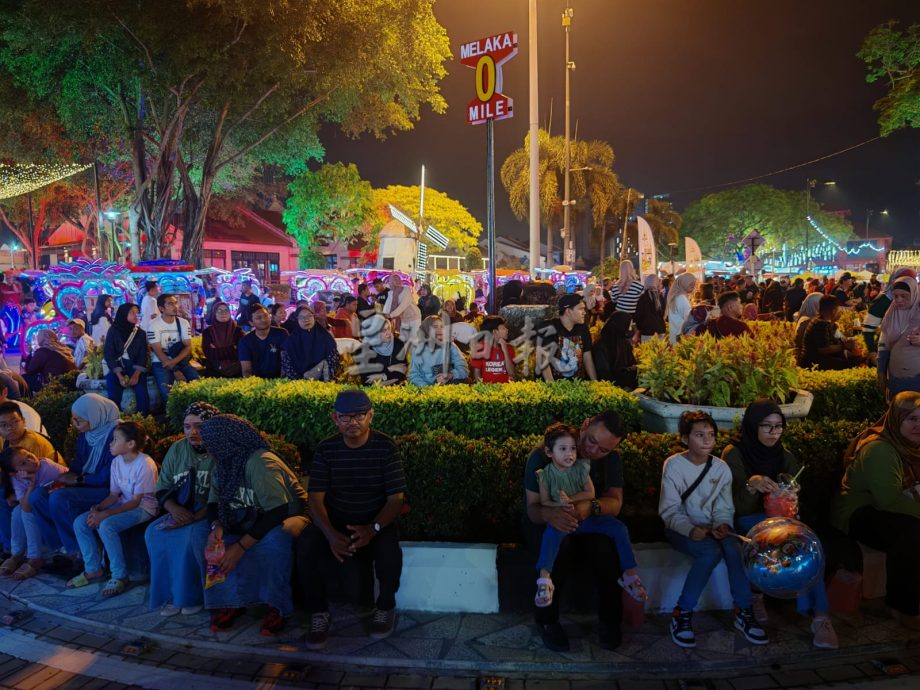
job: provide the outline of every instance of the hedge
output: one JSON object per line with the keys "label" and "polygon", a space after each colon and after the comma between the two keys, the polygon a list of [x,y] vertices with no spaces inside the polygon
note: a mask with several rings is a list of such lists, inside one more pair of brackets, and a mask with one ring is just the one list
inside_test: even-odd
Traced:
{"label": "hedge", "polygon": [[883,414],[886,408],[885,400],[878,386],[876,370],[867,366],[841,371],[824,371],[800,370],[799,381],[800,387],[813,393],[815,397],[809,416],[810,419],[830,418],[836,420],[876,420]]}
{"label": "hedge", "polygon": [[[554,420],[579,424],[586,418],[604,409],[617,409],[631,428],[638,428],[639,411],[635,397],[611,382],[523,382],[419,388],[411,386],[366,388],[374,406],[374,427],[391,435],[399,435],[432,429],[447,429],[470,438],[486,438],[494,441],[542,432]],[[350,386],[310,381],[267,380],[252,377],[244,379],[206,379],[174,386],[169,396],[168,415],[175,428],[179,428],[182,413],[191,402],[207,401],[226,411],[245,417],[262,430],[283,435],[294,443],[307,449],[336,431],[330,417],[336,394]]]}

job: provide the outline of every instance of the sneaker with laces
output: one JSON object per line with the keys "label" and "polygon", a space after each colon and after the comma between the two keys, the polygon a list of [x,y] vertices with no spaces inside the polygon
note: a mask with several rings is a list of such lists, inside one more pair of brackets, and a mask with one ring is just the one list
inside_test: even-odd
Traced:
{"label": "sneaker with laces", "polygon": [[180,611],[182,615],[194,615],[202,611],[203,607],[202,605],[195,605],[193,606],[186,606],[182,607]]}
{"label": "sneaker with laces", "polygon": [[692,627],[692,620],[693,612],[683,610],[676,606],[672,612],[671,627],[671,637],[673,642],[677,645],[684,648],[694,648],[696,644],[695,636]]}
{"label": "sneaker with laces", "polygon": [[280,612],[277,608],[271,607],[260,625],[260,633],[264,636],[273,636],[278,634],[285,626],[285,619],[281,616]]}
{"label": "sneaker with laces", "polygon": [[836,633],[830,620],[827,616],[817,616],[812,620],[811,629],[814,635],[813,640],[814,647],[821,649],[837,649],[839,646],[839,641]]}
{"label": "sneaker with laces", "polygon": [[321,650],[325,648],[328,640],[328,634],[330,626],[331,616],[329,612],[313,613],[311,616],[310,628],[304,640],[305,646],[308,650]]}
{"label": "sneaker with laces", "polygon": [[751,644],[762,645],[767,644],[769,641],[765,632],[755,620],[753,611],[750,607],[745,609],[735,608],[735,616],[734,627],[741,632],[744,636]]}
{"label": "sneaker with laces", "polygon": [[396,609],[383,610],[376,608],[372,612],[369,629],[369,636],[373,639],[383,639],[389,636],[393,632],[396,621]]}
{"label": "sneaker with laces", "polygon": [[754,593],[752,596],[752,609],[755,621],[762,625],[768,623],[769,619],[767,609],[766,610],[764,595],[761,593]]}
{"label": "sneaker with laces", "polygon": [[172,604],[167,604],[163,606],[159,614],[164,617],[171,617],[176,615],[180,613],[180,609]]}

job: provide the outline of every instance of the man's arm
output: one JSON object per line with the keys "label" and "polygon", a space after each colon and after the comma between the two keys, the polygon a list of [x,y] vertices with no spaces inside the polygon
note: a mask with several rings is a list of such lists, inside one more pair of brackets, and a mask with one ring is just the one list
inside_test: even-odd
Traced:
{"label": "man's arm", "polygon": [[588,351],[583,354],[583,361],[585,368],[587,374],[590,380],[597,381],[597,375],[593,360],[592,352]]}
{"label": "man's arm", "polygon": [[525,489],[527,512],[528,519],[535,525],[544,525],[549,524],[561,532],[570,534],[578,527],[578,521],[571,506],[561,507],[555,507],[543,506],[540,501],[540,493]]}
{"label": "man's arm", "polygon": [[308,501],[309,509],[313,523],[321,530],[326,537],[335,558],[341,562],[347,557],[351,555],[350,546],[350,541],[347,536],[336,530],[330,523],[324,503],[326,492],[311,491],[308,495]]}

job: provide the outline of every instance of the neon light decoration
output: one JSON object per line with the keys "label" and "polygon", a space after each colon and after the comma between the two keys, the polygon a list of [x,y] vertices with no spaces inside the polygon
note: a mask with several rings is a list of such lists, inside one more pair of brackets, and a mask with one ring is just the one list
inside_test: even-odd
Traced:
{"label": "neon light decoration", "polygon": [[317,298],[317,294],[321,292],[330,292],[350,294],[355,294],[355,287],[347,274],[337,271],[297,271],[284,273],[289,276],[292,296],[296,300],[304,300],[312,302]]}

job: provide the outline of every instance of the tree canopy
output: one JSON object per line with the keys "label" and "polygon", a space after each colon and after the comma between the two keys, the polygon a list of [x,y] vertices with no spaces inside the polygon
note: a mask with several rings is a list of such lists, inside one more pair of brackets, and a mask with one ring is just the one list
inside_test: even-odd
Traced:
{"label": "tree canopy", "polygon": [[[473,217],[463,205],[441,192],[430,187],[425,187],[424,207],[426,227],[432,225],[449,239],[449,247],[464,255],[476,245],[483,231],[481,223]],[[374,201],[383,222],[389,221],[390,217],[387,205],[391,204],[415,220],[419,217],[421,190],[419,186],[390,186],[374,190]]]}
{"label": "tree canopy", "polygon": [[87,0],[77,3],[48,3],[43,0],[23,0],[0,11],[0,64],[36,105],[52,109],[70,139],[87,144],[111,160],[126,156],[132,163],[135,186],[130,211],[131,223],[149,236],[148,256],[159,256],[167,227],[179,212],[184,231],[183,258],[198,260],[208,208],[214,192],[244,184],[260,163],[275,164],[288,174],[298,174],[323,153],[316,131],[323,122],[333,123],[351,136],[366,131],[378,136],[411,128],[426,107],[441,113],[447,108],[437,83],[447,73],[443,63],[450,55],[447,34],[434,17],[431,0],[367,0],[334,4],[317,0],[157,0]]}
{"label": "tree canopy", "polygon": [[906,127],[920,127],[920,24],[913,24],[905,32],[898,29],[898,22],[890,21],[873,28],[864,41],[858,55],[867,65],[866,82],[873,83],[880,80],[886,81],[889,89],[884,97],[875,102],[874,108],[879,114],[879,124],[882,135],[887,135],[898,129]]}

